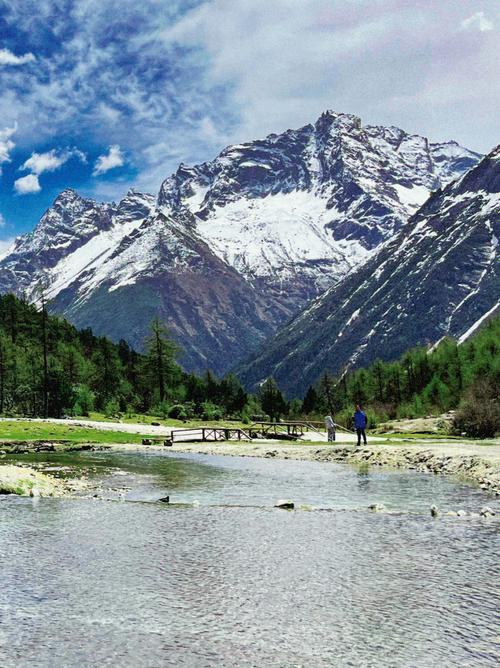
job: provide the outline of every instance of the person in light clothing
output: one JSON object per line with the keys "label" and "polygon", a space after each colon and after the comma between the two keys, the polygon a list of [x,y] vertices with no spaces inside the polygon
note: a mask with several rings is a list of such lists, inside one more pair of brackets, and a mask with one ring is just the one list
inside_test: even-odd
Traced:
{"label": "person in light clothing", "polygon": [[325,417],[325,425],[327,433],[328,441],[329,442],[334,442],[335,440],[335,424],[331,416],[329,415]]}

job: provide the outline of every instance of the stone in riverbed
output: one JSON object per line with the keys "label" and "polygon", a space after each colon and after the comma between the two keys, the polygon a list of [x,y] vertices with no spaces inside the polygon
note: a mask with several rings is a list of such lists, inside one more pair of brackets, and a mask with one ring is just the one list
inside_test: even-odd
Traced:
{"label": "stone in riverbed", "polygon": [[437,506],[436,505],[432,505],[430,509],[431,515],[433,517],[438,517],[439,515],[439,510]]}
{"label": "stone in riverbed", "polygon": [[368,506],[369,510],[376,512],[381,512],[385,510],[386,509],[384,504],[375,503]]}
{"label": "stone in riverbed", "polygon": [[458,510],[457,513],[456,513],[458,517],[465,517],[467,516],[467,512],[465,510],[462,509]]}
{"label": "stone in riverbed", "polygon": [[168,503],[170,502],[169,496],[168,495],[159,499],[158,500],[159,502]]}
{"label": "stone in riverbed", "polygon": [[489,507],[485,506],[481,508],[480,513],[481,517],[487,517],[494,516],[495,514],[495,512]]}
{"label": "stone in riverbed", "polygon": [[281,499],[283,500],[278,500],[274,505],[274,507],[278,508],[287,509],[294,509],[294,502],[290,500],[285,500]]}

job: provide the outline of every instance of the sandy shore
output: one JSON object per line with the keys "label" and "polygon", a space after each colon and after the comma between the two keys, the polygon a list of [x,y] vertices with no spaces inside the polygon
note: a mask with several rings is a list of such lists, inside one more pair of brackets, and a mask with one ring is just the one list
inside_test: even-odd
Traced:
{"label": "sandy shore", "polygon": [[[237,456],[336,462],[357,465],[364,464],[394,468],[403,468],[455,476],[478,483],[486,492],[500,495],[500,441],[476,442],[438,441],[403,442],[375,442],[365,447],[357,448],[349,439],[330,445],[314,443],[293,443],[274,441],[258,442],[180,443],[168,448],[169,452],[184,453],[197,453],[222,456]],[[112,448],[141,451],[155,449],[166,451],[165,446],[117,445]]]}

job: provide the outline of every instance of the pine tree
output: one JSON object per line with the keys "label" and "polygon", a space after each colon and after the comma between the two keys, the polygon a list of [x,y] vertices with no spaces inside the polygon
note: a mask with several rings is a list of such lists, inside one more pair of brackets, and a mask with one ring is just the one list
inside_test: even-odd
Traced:
{"label": "pine tree", "polygon": [[308,415],[312,413],[317,409],[318,399],[318,394],[313,386],[309,386],[307,391],[302,402],[301,410],[303,414]]}
{"label": "pine tree", "polygon": [[264,411],[270,417],[271,421],[279,421],[282,414],[286,413],[287,405],[279,388],[274,378],[269,377],[261,387],[260,398],[261,404]]}
{"label": "pine tree", "polygon": [[165,402],[167,384],[173,381],[173,374],[176,369],[175,357],[177,353],[178,348],[171,338],[165,326],[160,322],[157,316],[151,324],[151,334],[148,340],[147,347],[147,362],[150,372],[153,376],[158,393],[159,401],[161,403]]}

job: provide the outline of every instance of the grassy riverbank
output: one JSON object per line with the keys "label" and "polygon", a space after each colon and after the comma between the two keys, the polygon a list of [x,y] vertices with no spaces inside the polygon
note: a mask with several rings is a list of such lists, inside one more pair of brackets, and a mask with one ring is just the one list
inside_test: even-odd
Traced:
{"label": "grassy riverbank", "polygon": [[113,443],[140,443],[142,438],[150,435],[145,426],[144,435],[117,430],[104,430],[83,426],[68,424],[37,421],[0,421],[0,450],[7,443],[13,442],[48,441],[46,442],[61,441],[72,443],[96,443],[100,444]]}

